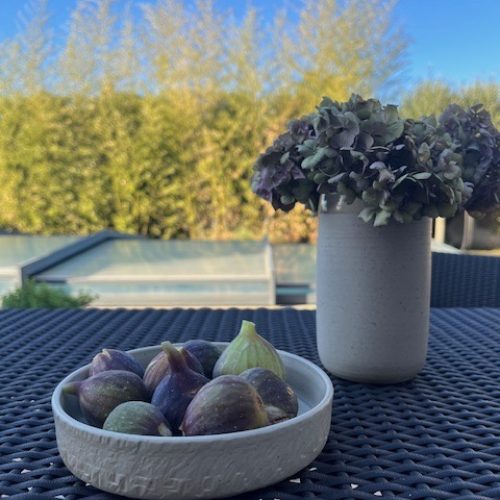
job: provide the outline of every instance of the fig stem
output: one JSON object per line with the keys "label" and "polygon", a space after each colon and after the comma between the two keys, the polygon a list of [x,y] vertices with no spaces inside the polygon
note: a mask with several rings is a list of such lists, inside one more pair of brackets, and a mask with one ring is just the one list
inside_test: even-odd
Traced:
{"label": "fig stem", "polygon": [[158,427],[158,434],[162,436],[171,436],[172,434],[170,430],[164,423],[160,423]]}
{"label": "fig stem", "polygon": [[246,320],[242,320],[242,322],[239,334],[245,336],[249,337],[256,336],[257,334],[255,323]]}
{"label": "fig stem", "polygon": [[76,382],[71,382],[66,384],[62,389],[62,392],[65,394],[73,395],[77,396],[80,388],[81,382],[82,381],[74,381]]}
{"label": "fig stem", "polygon": [[187,368],[187,366],[184,360],[179,352],[169,341],[161,342],[161,347],[167,356],[171,367],[172,371],[179,371],[183,370]]}

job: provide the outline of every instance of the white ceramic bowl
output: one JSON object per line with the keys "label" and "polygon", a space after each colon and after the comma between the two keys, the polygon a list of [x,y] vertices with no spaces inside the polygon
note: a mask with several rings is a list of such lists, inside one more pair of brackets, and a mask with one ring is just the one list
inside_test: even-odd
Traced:
{"label": "white ceramic bowl", "polygon": [[[283,351],[279,351],[286,369],[286,378],[299,398],[299,414],[295,418],[259,429],[216,435],[181,437],[138,436],[102,430],[86,424],[80,412],[76,397],[63,394],[62,387],[68,382],[85,379],[88,375],[88,366],[75,371],[58,384],[52,396],[52,404],[59,452],[68,469],[77,477],[102,490],[132,498],[176,500],[216,498],[228,497],[270,485],[293,475],[312,462],[324,447],[330,430],[333,390],[329,377],[316,365],[300,357]],[[129,351],[144,367],[161,349],[156,346]]]}

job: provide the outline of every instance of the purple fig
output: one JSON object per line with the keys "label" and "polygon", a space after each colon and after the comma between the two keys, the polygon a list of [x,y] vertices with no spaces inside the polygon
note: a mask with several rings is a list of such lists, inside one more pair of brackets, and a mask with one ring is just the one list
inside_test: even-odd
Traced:
{"label": "purple fig", "polygon": [[62,390],[67,394],[73,394],[78,396],[81,411],[88,423],[97,427],[101,427],[112,410],[122,403],[128,401],[148,401],[147,392],[142,380],[139,376],[129,371],[115,370],[108,370],[97,374],[83,381],[69,383]]}
{"label": "purple fig", "polygon": [[103,425],[103,429],[118,432],[132,434],[160,436],[171,436],[172,434],[164,417],[158,408],[149,403],[138,401],[129,401],[119,405],[113,409],[106,419]]}
{"label": "purple fig", "polygon": [[221,348],[208,341],[197,339],[186,342],[183,346],[183,348],[195,356],[201,364],[205,376],[211,378],[212,376],[213,369],[216,363],[223,351],[223,348]]}
{"label": "purple fig", "polygon": [[[144,383],[149,394],[152,395],[154,391],[163,378],[170,373],[171,368],[170,365],[170,359],[164,351],[162,351],[151,360],[146,369],[143,377]],[[178,351],[181,355],[190,369],[203,375],[203,368],[198,359],[188,351],[181,347]]]}
{"label": "purple fig", "polygon": [[186,408],[200,388],[210,381],[205,376],[189,368],[184,358],[178,350],[169,342],[164,342],[161,345],[168,359],[170,367],[169,373],[163,378],[154,391],[151,402],[159,408],[171,426],[173,432],[177,432],[182,421]]}
{"label": "purple fig", "polygon": [[181,427],[183,435],[198,435],[217,434],[248,430],[265,426],[269,424],[268,418],[262,401],[256,390],[241,377],[233,375],[223,375],[211,381],[200,389],[187,408],[184,417]]}
{"label": "purple fig", "polygon": [[128,353],[123,351],[112,349],[103,349],[102,352],[94,356],[90,366],[89,375],[92,376],[104,371],[113,370],[123,370],[133,372],[142,378],[144,375],[144,369],[134,357]]}
{"label": "purple fig", "polygon": [[298,412],[298,399],[292,388],[282,379],[270,370],[262,368],[252,368],[246,370],[239,375],[253,386],[261,398],[263,402],[271,424],[277,422],[295,417]]}

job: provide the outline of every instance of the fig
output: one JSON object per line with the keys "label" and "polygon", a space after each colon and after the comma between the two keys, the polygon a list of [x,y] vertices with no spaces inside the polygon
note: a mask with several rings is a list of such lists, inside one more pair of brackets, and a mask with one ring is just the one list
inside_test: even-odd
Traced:
{"label": "fig", "polygon": [[189,368],[184,357],[170,342],[165,342],[160,345],[168,358],[169,366],[169,372],[160,382],[154,391],[151,402],[158,407],[169,423],[173,432],[178,432],[185,410],[199,389],[210,381],[204,375]]}
{"label": "fig", "polygon": [[262,368],[251,368],[241,373],[240,376],[253,386],[263,401],[269,420],[271,424],[275,423],[295,417],[298,412],[298,399],[292,388],[282,379],[270,370]]}
{"label": "fig", "polygon": [[103,429],[118,432],[132,434],[160,436],[171,436],[172,434],[164,417],[160,410],[150,403],[138,401],[129,401],[119,405],[113,409],[106,419],[103,425]]}
{"label": "fig", "polygon": [[67,384],[62,390],[67,394],[72,394],[78,397],[80,408],[83,415],[89,424],[100,428],[112,410],[122,403],[128,401],[148,401],[147,392],[142,380],[139,376],[132,372],[120,370],[108,370],[92,376],[85,380]]}
{"label": "fig", "polygon": [[223,375],[233,374],[238,375],[247,369],[256,367],[267,368],[284,380],[285,372],[281,358],[275,348],[266,340],[257,333],[254,323],[243,320],[239,334],[233,340],[226,348],[214,366],[213,373],[214,378]]}
{"label": "fig", "polygon": [[[147,390],[150,395],[152,394],[162,379],[170,373],[170,363],[169,358],[163,350],[151,360],[145,371],[143,380]],[[203,374],[203,368],[198,358],[182,347],[177,351],[181,354],[189,368],[194,371]]]}
{"label": "fig", "polygon": [[95,355],[90,365],[89,374],[91,376],[104,371],[113,370],[123,370],[133,372],[142,378],[144,375],[144,369],[134,357],[126,352],[113,349],[103,349],[102,352]]}
{"label": "fig", "polygon": [[184,436],[230,433],[262,427],[270,424],[262,400],[255,389],[243,378],[233,375],[224,375],[214,379],[201,388],[187,407],[181,427]]}
{"label": "fig", "polygon": [[208,341],[196,339],[186,342],[183,346],[183,348],[195,356],[201,364],[205,376],[211,378],[214,366],[222,353],[223,349]]}

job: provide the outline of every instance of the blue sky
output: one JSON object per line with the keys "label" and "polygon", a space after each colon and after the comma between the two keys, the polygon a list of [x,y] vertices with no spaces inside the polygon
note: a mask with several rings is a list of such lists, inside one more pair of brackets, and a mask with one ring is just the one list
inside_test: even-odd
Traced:
{"label": "blue sky", "polygon": [[[443,79],[456,86],[479,79],[485,80],[492,79],[500,80],[500,0],[399,0],[393,18],[402,25],[411,42],[408,53],[407,87],[427,77]],[[17,26],[17,12],[25,4],[24,0],[0,0],[0,40],[15,33]],[[51,23],[57,32],[64,26],[77,0],[47,0],[52,17]],[[254,0],[249,2],[259,9],[265,19],[271,19],[276,10],[286,4],[287,0]],[[239,17],[243,14],[248,0],[215,0],[216,8],[222,10],[232,8]],[[119,7],[131,1],[134,14],[139,15],[139,5],[143,3],[152,3],[154,0],[115,0]]]}

